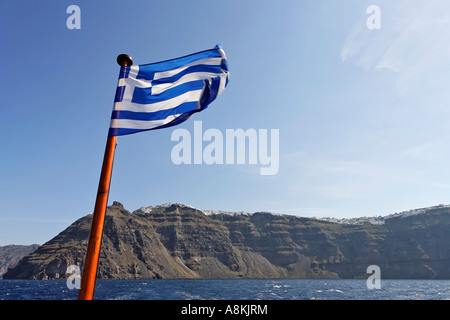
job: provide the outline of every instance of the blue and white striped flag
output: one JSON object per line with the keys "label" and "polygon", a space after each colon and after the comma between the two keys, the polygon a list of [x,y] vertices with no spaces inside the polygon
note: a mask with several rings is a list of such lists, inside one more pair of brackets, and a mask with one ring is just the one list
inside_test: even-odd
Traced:
{"label": "blue and white striped flag", "polygon": [[200,52],[179,58],[145,65],[121,67],[109,132],[109,136],[126,135],[142,131],[158,129],[173,126],[181,123],[188,119],[195,113],[203,110],[222,93],[228,82],[229,73],[225,54],[220,45],[213,49]]}

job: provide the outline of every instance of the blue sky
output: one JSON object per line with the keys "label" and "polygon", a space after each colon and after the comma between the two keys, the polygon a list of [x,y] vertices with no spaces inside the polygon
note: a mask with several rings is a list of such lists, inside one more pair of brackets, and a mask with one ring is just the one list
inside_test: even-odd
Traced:
{"label": "blue sky", "polygon": [[[444,0],[429,1],[410,0],[388,1],[376,0],[309,1],[296,0],[270,1],[240,0],[220,1],[193,0],[149,1],[12,1],[3,3],[0,13],[1,101],[0,245],[42,243],[48,241],[74,221],[93,210],[119,69],[115,61],[119,53],[132,55],[135,65],[156,62],[212,48],[220,42],[226,52],[231,73],[230,82],[224,93],[203,112],[179,126],[193,132],[193,120],[201,120],[204,129],[279,129],[280,162],[278,175],[260,176],[259,165],[174,165],[170,156],[175,143],[170,139],[173,128],[119,137],[109,200],[121,202],[131,211],[143,206],[173,202],[182,202],[204,209],[254,212],[264,210],[306,216],[354,217],[380,215],[450,202],[450,130],[447,122],[450,117],[448,81],[450,49],[450,5]],[[81,8],[81,30],[68,30],[66,8],[73,3]],[[371,16],[365,11],[373,3],[381,8],[381,29],[369,30],[365,21]]]}

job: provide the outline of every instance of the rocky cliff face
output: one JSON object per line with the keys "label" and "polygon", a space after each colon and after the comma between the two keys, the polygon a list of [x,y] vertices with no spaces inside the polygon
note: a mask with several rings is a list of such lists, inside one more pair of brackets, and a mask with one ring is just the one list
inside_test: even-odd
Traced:
{"label": "rocky cliff face", "polygon": [[35,251],[39,246],[37,243],[32,245],[14,245],[0,246],[0,278],[2,278],[3,274],[7,271],[10,266],[14,265],[21,259],[25,256]]}
{"label": "rocky cliff face", "polygon": [[[98,278],[130,279],[149,278],[355,278],[367,277],[366,270],[369,265],[379,265],[382,278],[450,278],[450,208],[437,208],[420,215],[387,219],[384,224],[347,225],[299,217],[266,213],[242,214],[210,213],[181,204],[175,204],[164,206],[144,207],[131,213],[116,201],[107,211],[98,271]],[[69,265],[78,265],[82,268],[88,240],[92,214],[78,220],[57,236],[24,258],[4,275],[4,279],[55,279],[67,277],[66,270]]]}

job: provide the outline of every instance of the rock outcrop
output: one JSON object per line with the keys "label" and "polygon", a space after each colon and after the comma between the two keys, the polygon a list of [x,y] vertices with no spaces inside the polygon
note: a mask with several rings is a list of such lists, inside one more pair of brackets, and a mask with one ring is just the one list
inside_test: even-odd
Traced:
{"label": "rock outcrop", "polygon": [[[419,215],[391,218],[380,224],[348,225],[301,217],[260,212],[251,214],[239,213],[208,212],[181,204],[173,204],[162,206],[145,207],[129,213],[119,202],[115,202],[107,211],[97,277],[116,279],[223,278],[365,278],[368,265],[379,265],[382,278],[395,278],[450,279],[450,208],[435,208]],[[66,270],[69,265],[78,265],[82,268],[88,241],[92,215],[88,215],[75,222],[57,236],[24,258],[4,275],[4,279],[58,279],[67,277]]]}
{"label": "rock outcrop", "polygon": [[38,244],[34,244],[30,245],[14,245],[0,246],[0,279],[2,278],[3,274],[7,271],[10,266],[14,265],[21,259],[25,256],[35,251],[39,246]]}

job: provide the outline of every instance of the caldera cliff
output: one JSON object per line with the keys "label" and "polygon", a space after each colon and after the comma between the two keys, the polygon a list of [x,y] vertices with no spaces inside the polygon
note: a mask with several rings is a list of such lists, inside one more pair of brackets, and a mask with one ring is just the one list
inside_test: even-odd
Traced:
{"label": "caldera cliff", "polygon": [[[142,208],[130,213],[117,201],[107,211],[98,270],[97,278],[123,279],[220,278],[365,278],[368,265],[379,265],[382,278],[450,279],[450,207],[432,208],[419,215],[392,217],[380,223],[344,224],[309,218],[260,212],[251,214],[235,213],[208,212],[181,204],[172,204]],[[88,241],[92,215],[88,215],[75,222],[55,237],[21,260],[3,275],[3,279],[59,279],[68,277],[67,266],[78,265],[82,269]]]}

